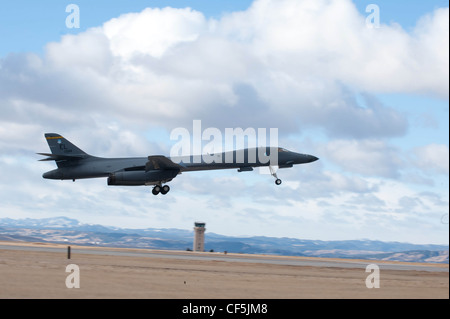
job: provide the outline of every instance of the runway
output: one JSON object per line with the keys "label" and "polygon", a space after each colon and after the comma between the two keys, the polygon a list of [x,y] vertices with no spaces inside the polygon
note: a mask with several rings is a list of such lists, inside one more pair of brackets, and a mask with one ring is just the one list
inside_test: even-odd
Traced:
{"label": "runway", "polygon": [[[71,259],[67,258],[67,245],[35,243],[0,242],[0,298],[131,298],[172,299],[263,299],[382,298],[430,298],[449,299],[449,278],[448,265],[318,258],[212,253],[201,253],[182,251],[170,251],[77,246],[71,246]],[[379,274],[380,288],[368,289],[367,278],[372,274],[365,269],[370,264],[376,264],[380,269]],[[66,268],[71,265],[75,265],[79,268],[80,288],[68,288],[66,284],[69,273]]]}
{"label": "runway", "polygon": [[[207,261],[239,262],[297,266],[324,267],[349,268],[366,269],[367,265],[372,264],[377,264],[380,269],[389,270],[408,270],[438,272],[449,272],[449,266],[441,264],[411,263],[405,262],[391,262],[372,260],[342,259],[307,257],[275,256],[267,255],[260,255],[238,254],[230,253],[226,254],[222,253],[173,251],[166,251],[142,249],[126,249],[106,247],[83,247],[71,246],[71,254],[87,254],[116,256],[133,257],[156,258]],[[67,246],[56,247],[42,246],[37,245],[31,246],[25,245],[23,246],[3,244],[0,249],[31,250],[45,252],[58,252],[65,255],[67,251]]]}

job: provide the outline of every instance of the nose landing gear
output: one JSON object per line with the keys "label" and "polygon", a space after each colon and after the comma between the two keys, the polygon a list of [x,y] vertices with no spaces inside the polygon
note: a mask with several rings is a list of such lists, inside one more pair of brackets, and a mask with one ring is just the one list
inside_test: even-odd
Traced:
{"label": "nose landing gear", "polygon": [[276,179],[275,182],[276,185],[280,185],[282,182],[282,180],[277,177],[277,175],[272,166],[269,166],[269,169],[272,176]]}

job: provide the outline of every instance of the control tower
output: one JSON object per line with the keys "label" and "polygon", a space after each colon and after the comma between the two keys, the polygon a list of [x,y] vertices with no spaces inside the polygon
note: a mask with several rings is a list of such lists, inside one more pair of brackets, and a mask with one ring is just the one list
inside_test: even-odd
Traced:
{"label": "control tower", "polygon": [[203,252],[204,250],[204,234],[206,229],[205,227],[205,223],[201,222],[195,222],[194,233],[194,238],[193,251],[199,251]]}

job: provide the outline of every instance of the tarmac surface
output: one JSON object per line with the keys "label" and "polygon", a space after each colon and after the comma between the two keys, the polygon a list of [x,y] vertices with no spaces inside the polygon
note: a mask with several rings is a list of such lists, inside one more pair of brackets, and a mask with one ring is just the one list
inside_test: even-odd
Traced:
{"label": "tarmac surface", "polygon": [[[393,262],[350,259],[339,259],[327,258],[279,256],[263,255],[211,253],[188,252],[182,251],[171,251],[140,249],[128,249],[105,247],[79,247],[75,246],[71,248],[72,254],[86,254],[115,256],[138,257],[191,260],[204,261],[216,261],[239,262],[256,263],[280,265],[347,268],[359,268],[366,269],[367,265],[377,263],[380,269],[399,270],[409,270],[439,272],[449,272],[448,265],[420,263]],[[25,245],[0,245],[0,250],[4,250],[9,249],[16,250],[48,252],[58,252],[63,254],[67,254],[67,246],[52,247],[48,246],[41,246],[37,244],[33,246]]]}
{"label": "tarmac surface", "polygon": [[[0,242],[0,298],[148,298],[179,299],[264,298],[286,299],[321,298],[449,298],[449,264],[408,263],[402,262],[301,257],[212,253],[199,253],[195,252],[72,246],[70,259],[67,258],[67,246],[54,244],[37,243]],[[379,278],[380,288],[368,288],[366,282],[368,277],[373,275],[371,270],[366,271],[366,266],[374,264],[379,267]],[[66,280],[72,279],[75,272],[67,269],[68,265],[77,265],[80,288],[68,288]]]}

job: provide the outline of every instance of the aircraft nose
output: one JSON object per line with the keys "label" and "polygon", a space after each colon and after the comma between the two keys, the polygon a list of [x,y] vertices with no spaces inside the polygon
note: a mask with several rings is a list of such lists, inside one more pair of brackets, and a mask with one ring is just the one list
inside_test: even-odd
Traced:
{"label": "aircraft nose", "polygon": [[319,158],[315,156],[311,155],[308,155],[308,162],[310,163],[318,160]]}

